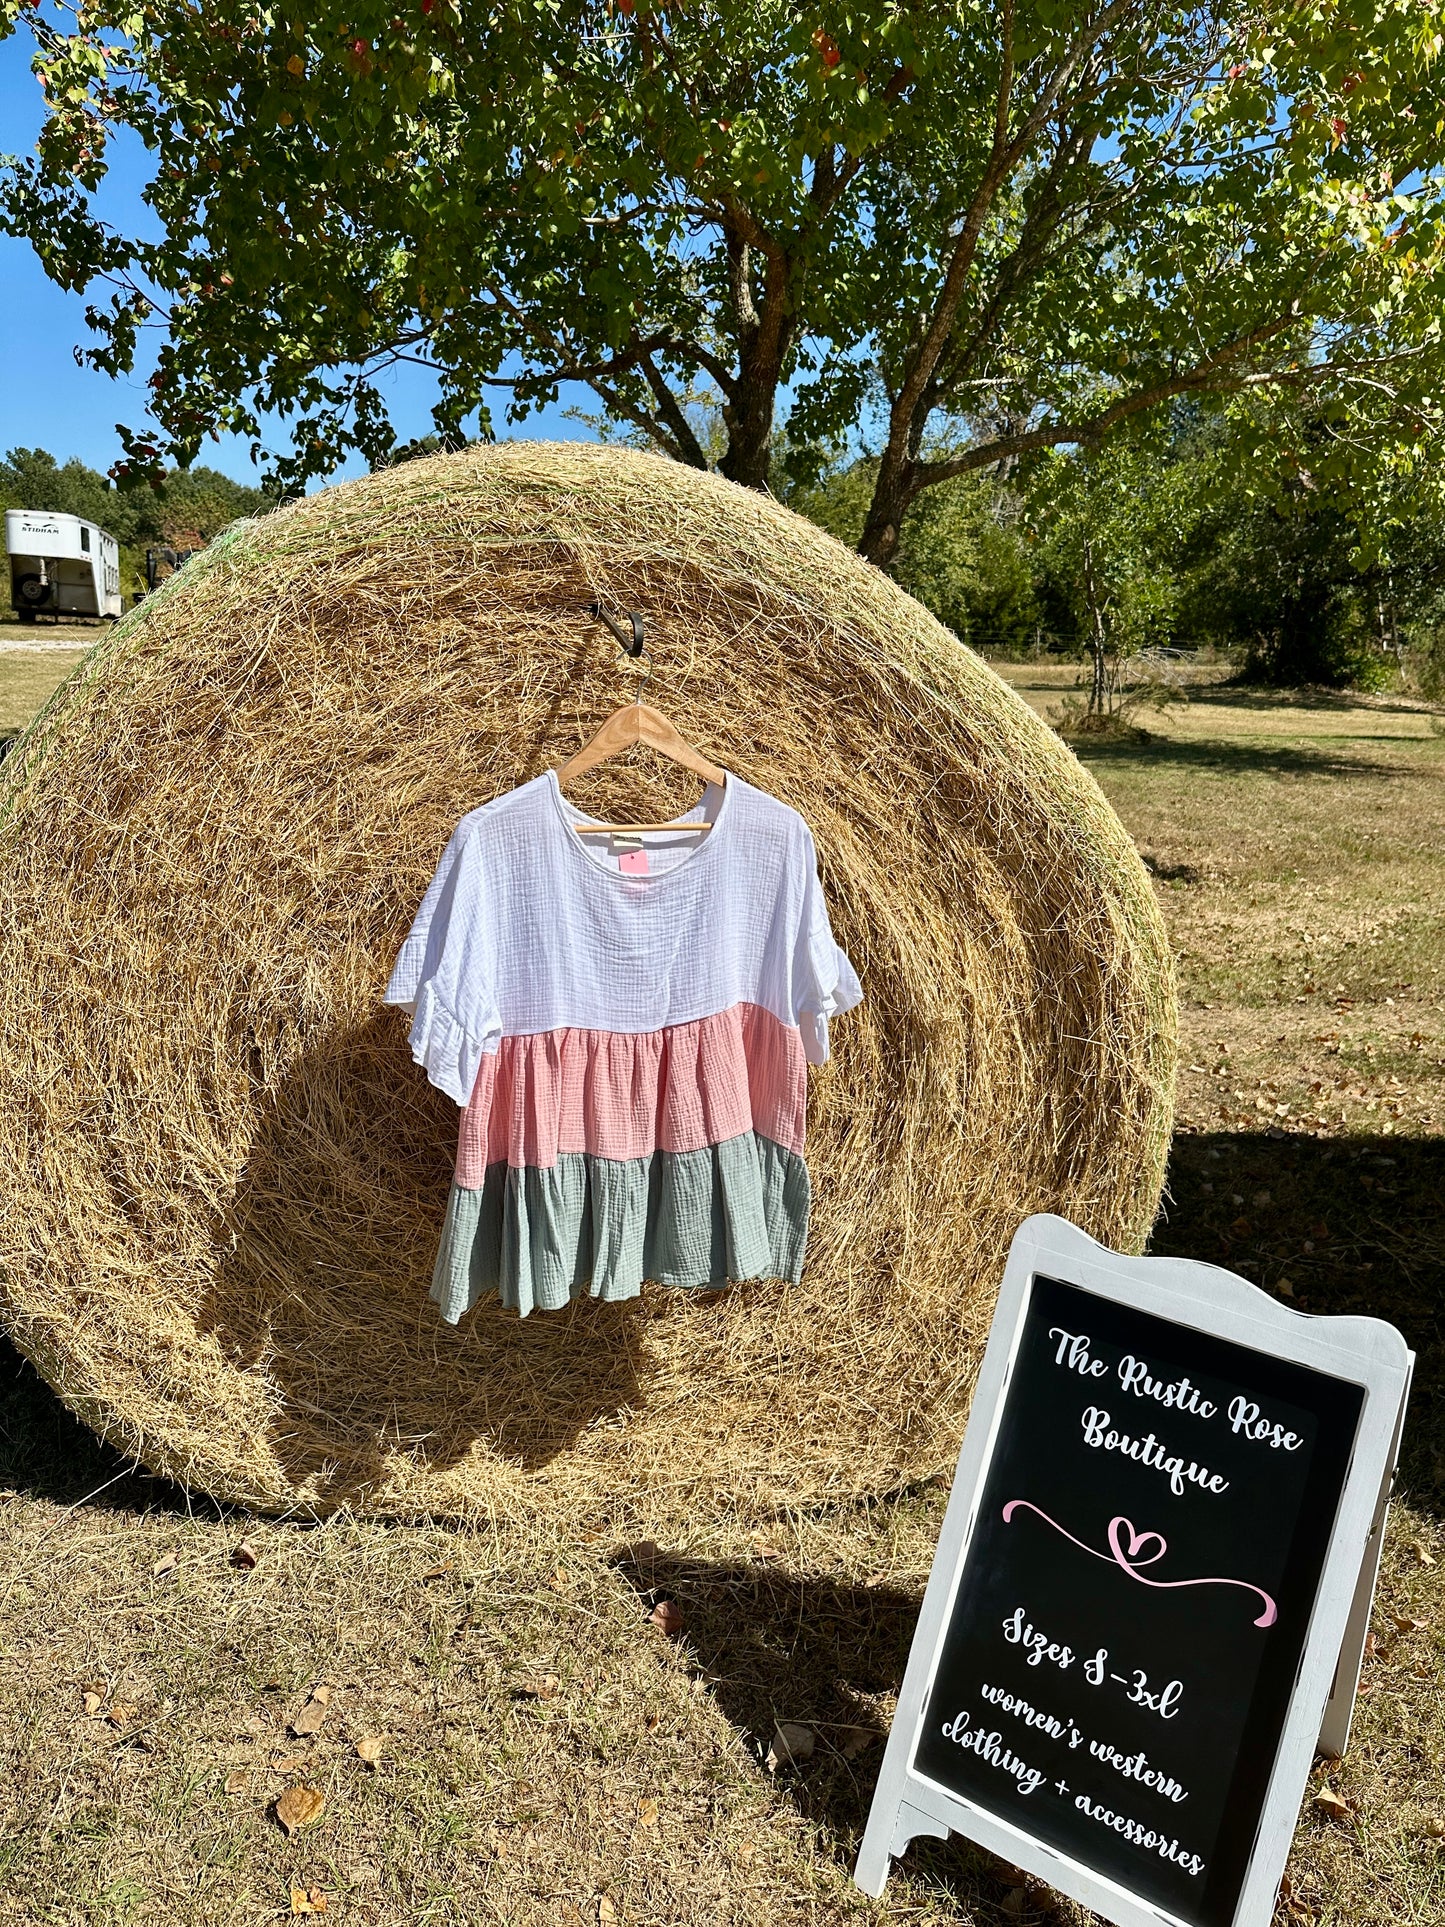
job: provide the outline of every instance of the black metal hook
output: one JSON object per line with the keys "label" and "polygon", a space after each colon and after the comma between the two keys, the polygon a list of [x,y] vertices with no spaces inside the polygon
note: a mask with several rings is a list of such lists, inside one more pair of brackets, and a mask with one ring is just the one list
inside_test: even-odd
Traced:
{"label": "black metal hook", "polygon": [[604,624],[614,637],[625,654],[635,660],[643,655],[645,643],[643,619],[636,611],[626,611],[630,626],[630,634],[624,631],[619,624],[608,612],[600,601],[594,601],[589,606],[589,613]]}

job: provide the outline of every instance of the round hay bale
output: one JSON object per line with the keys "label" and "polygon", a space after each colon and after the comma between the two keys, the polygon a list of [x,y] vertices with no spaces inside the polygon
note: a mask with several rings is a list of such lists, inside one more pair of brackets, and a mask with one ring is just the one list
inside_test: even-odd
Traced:
{"label": "round hay bale", "polygon": [[[1139,1249],[1157,1207],[1170,1120],[1176,1027],[1170,955],[1147,875],[1094,781],[1009,688],[887,578],[773,501],[655,458],[595,446],[515,444],[405,464],[235,527],[118,626],[30,729],[0,777],[0,1247],[5,1315],[15,1339],[74,1412],[154,1471],[257,1508],[477,1517],[566,1509],[661,1531],[701,1512],[747,1516],[885,1490],[945,1464],[955,1450],[1006,1244],[1026,1213],[1055,1209],[1113,1245]],[[488,1301],[452,1330],[426,1295],[455,1149],[457,1111],[409,1061],[405,1016],[379,1002],[392,961],[447,837],[462,813],[565,757],[633,687],[613,640],[586,612],[595,599],[643,612],[657,668],[648,693],[706,753],[798,807],[814,826],[836,931],[863,978],[865,1005],[835,1026],[835,1061],[811,1081],[814,1230],[802,1285],[757,1283],[698,1296],[666,1289],[521,1320]],[[578,801],[605,816],[657,817],[692,799],[692,780],[643,751],[579,783]]]}

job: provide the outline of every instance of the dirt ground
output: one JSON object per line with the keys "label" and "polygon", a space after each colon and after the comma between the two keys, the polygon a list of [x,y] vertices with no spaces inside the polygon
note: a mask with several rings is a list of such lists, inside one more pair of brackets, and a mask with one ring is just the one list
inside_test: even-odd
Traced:
{"label": "dirt ground", "polygon": [[[1083,1921],[1078,1911],[959,1842],[915,1844],[877,1904],[851,1887],[850,1870],[943,1507],[938,1484],[840,1514],[782,1519],[762,1535],[709,1535],[664,1548],[357,1523],[247,1520],[132,1472],[73,1422],[13,1351],[0,1354],[0,1921],[249,1923],[306,1915],[383,1927],[419,1922],[692,1927]],[[1310,1312],[1370,1311],[1396,1322],[1420,1355],[1411,1423],[1354,1735],[1346,1761],[1315,1772],[1277,1921],[1359,1927],[1445,1922],[1445,1528],[1445,1358],[1441,1332],[1445,1183],[1445,736],[1428,711],[1400,701],[1267,697],[1216,687],[1148,722],[1152,741],[1082,752],[1149,861],[1181,959],[1186,1043],[1175,1154],[1154,1248],[1222,1262]],[[65,664],[0,654],[0,735],[36,706]],[[1047,712],[1074,673],[1021,666],[1005,673]],[[776,1721],[811,1729],[811,1758],[768,1766]]]}

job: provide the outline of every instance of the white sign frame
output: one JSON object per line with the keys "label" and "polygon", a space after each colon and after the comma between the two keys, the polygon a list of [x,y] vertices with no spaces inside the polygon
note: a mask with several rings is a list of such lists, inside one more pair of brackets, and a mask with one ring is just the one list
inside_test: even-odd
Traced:
{"label": "white sign frame", "polygon": [[1230,1927],[1268,1927],[1315,1752],[1343,1753],[1359,1675],[1414,1359],[1398,1331],[1381,1320],[1349,1316],[1316,1317],[1290,1309],[1235,1273],[1190,1259],[1117,1255],[1060,1217],[1037,1214],[1024,1222],[1013,1240],[938,1545],[854,1876],[864,1893],[882,1895],[891,1864],[916,1836],[961,1834],[1121,1927],[1193,1927],[1187,1920],[914,1771],[911,1765],[992,1456],[1036,1275],[1052,1277],[1133,1309],[1311,1368],[1362,1387],[1365,1395],[1353,1450],[1328,1542],[1295,1683],[1263,1801],[1259,1826]]}

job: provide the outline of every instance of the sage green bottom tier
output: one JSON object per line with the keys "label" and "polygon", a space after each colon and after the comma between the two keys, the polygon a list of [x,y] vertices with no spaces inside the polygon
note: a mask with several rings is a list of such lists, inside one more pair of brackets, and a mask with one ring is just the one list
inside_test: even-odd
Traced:
{"label": "sage green bottom tier", "polygon": [[809,1177],[802,1157],[751,1131],[707,1149],[615,1161],[582,1153],[564,1154],[549,1168],[489,1165],[480,1189],[452,1185],[430,1294],[452,1324],[492,1291],[519,1314],[559,1308],[584,1293],[610,1302],[637,1296],[645,1279],[695,1289],[755,1278],[800,1278],[810,1213]]}

